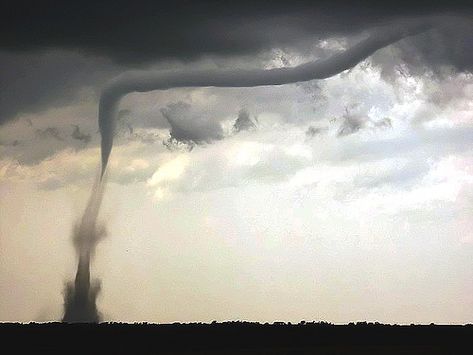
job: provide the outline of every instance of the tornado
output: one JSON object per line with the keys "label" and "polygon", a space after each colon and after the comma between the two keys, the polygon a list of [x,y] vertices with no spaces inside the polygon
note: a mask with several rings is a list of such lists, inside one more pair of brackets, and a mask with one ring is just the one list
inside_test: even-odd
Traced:
{"label": "tornado", "polygon": [[430,17],[426,18],[405,20],[394,25],[377,28],[365,39],[351,47],[326,59],[306,63],[298,66],[269,69],[209,70],[153,71],[130,71],[122,74],[109,82],[102,91],[99,104],[98,123],[101,136],[101,173],[95,184],[83,215],[74,231],[74,244],[78,258],[78,264],[75,279],[66,285],[63,322],[99,322],[101,318],[96,305],[96,299],[100,289],[100,280],[90,280],[90,264],[97,244],[105,234],[105,230],[96,222],[103,194],[104,176],[112,149],[116,123],[117,110],[121,99],[128,94],[134,92],[144,92],[185,87],[245,87],[274,86],[329,78],[355,66],[378,50],[405,38],[427,31],[444,21],[444,19]]}
{"label": "tornado", "polygon": [[93,257],[97,244],[105,235],[105,229],[97,221],[99,211],[103,195],[104,182],[101,177],[94,185],[83,215],[74,229],[73,240],[78,259],[78,264],[74,282],[67,283],[64,298],[64,311],[63,322],[70,323],[96,323],[100,321],[101,317],[96,305],[96,299],[100,289],[100,280],[91,280],[90,273],[90,264]]}
{"label": "tornado", "polygon": [[262,69],[240,70],[191,70],[158,72],[152,71],[130,71],[122,74],[108,83],[103,90],[100,99],[98,120],[101,137],[101,177],[104,174],[113,145],[113,141],[116,123],[116,114],[120,100],[126,95],[133,92],[144,92],[185,87],[245,87],[274,86],[328,78],[353,67],[371,55],[378,50],[409,36],[412,36],[431,29],[439,18],[427,18],[406,20],[393,26],[387,26],[379,28],[366,38],[355,45],[326,59],[310,62],[294,67],[285,67],[266,70]]}

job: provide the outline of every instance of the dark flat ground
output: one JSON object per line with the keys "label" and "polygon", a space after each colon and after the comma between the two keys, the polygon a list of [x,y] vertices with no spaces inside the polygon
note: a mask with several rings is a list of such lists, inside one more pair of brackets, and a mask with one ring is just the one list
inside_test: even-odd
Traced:
{"label": "dark flat ground", "polygon": [[288,324],[266,324],[239,322],[206,324],[126,324],[112,323],[90,324],[66,324],[58,323],[36,324],[20,324],[6,323],[0,324],[0,341],[2,349],[10,349],[9,354],[27,353],[68,354],[72,353],[93,354],[473,354],[473,325],[456,326],[438,325],[422,325],[406,326],[358,323],[347,325],[332,325],[324,323]]}

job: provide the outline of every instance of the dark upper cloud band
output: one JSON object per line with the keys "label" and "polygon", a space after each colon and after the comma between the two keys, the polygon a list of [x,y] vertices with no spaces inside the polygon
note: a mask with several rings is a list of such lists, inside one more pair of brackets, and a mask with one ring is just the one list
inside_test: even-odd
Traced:
{"label": "dark upper cloud band", "polygon": [[429,66],[451,65],[459,70],[471,70],[473,66],[471,4],[466,1],[383,1],[367,0],[341,1],[337,0],[307,1],[249,1],[227,2],[206,0],[150,1],[55,1],[7,0],[0,3],[0,124],[26,113],[35,113],[56,106],[66,105],[75,100],[80,89],[84,87],[101,88],[102,83],[123,70],[140,68],[165,59],[191,61],[206,55],[222,56],[254,55],[262,51],[277,47],[290,47],[299,48],[308,40],[324,39],[333,36],[349,36],[389,22],[432,14],[460,14],[466,18],[460,29],[455,20],[438,35],[431,35],[405,43],[402,49],[403,59],[412,65],[425,64]]}
{"label": "dark upper cloud band", "polygon": [[193,59],[204,54],[229,55],[250,54],[263,48],[270,48],[319,35],[324,38],[329,34],[346,35],[403,17],[451,13],[464,14],[471,11],[471,5],[464,1],[393,1],[355,0],[350,2],[337,0],[301,1],[244,1],[232,2],[192,0],[162,1],[53,1],[49,0],[35,1],[16,0],[2,2],[0,14],[0,46],[4,49],[20,51],[49,48],[73,49],[108,57],[115,61],[136,65],[164,58]]}

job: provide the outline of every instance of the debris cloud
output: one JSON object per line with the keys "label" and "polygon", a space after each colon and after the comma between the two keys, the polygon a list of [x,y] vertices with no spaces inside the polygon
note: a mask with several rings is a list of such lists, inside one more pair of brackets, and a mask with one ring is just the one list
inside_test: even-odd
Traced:
{"label": "debris cloud", "polygon": [[68,282],[66,286],[64,298],[64,312],[63,321],[68,323],[79,322],[99,322],[101,318],[96,305],[96,299],[100,289],[100,280],[91,280],[90,273],[90,264],[93,257],[97,244],[106,234],[105,228],[98,223],[97,219],[103,195],[105,180],[100,178],[94,185],[85,210],[79,222],[74,228],[73,239],[74,245],[78,258],[78,264],[74,282]]}

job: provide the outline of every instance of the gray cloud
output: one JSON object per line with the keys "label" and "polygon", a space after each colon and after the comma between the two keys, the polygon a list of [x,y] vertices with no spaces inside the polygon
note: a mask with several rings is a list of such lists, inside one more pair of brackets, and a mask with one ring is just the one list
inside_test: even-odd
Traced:
{"label": "gray cloud", "polygon": [[48,139],[52,138],[60,141],[64,140],[59,131],[58,128],[54,127],[48,127],[44,129],[36,129],[35,133],[39,138],[44,139]]}
{"label": "gray cloud", "polygon": [[378,171],[374,174],[361,174],[354,179],[354,187],[357,188],[366,189],[381,188],[387,186],[402,188],[409,188],[418,182],[430,171],[431,167],[425,159],[411,159],[400,166],[396,164],[391,165],[390,168],[384,171]]}
{"label": "gray cloud", "polygon": [[327,131],[329,129],[326,127],[321,127],[309,126],[306,131],[305,134],[307,139],[313,138],[316,136],[320,135]]}
{"label": "gray cloud", "polygon": [[[17,123],[5,128],[2,134],[2,138],[0,145],[2,149],[1,154],[3,158],[15,160],[22,165],[31,166],[66,149],[71,149],[75,151],[81,150],[87,148],[93,140],[93,135],[82,131],[78,126],[72,124],[73,128],[67,122],[58,122],[59,126],[45,126],[36,128]],[[18,139],[7,139],[11,136],[18,137]],[[97,144],[97,140],[95,140],[93,144]]]}
{"label": "gray cloud", "polygon": [[18,53],[0,52],[0,68],[2,68],[0,75],[0,124],[12,119],[21,114],[42,112],[52,107],[59,107],[70,103],[77,99],[80,89],[90,86],[100,88],[100,82],[109,78],[118,71],[118,67],[103,58],[89,57],[79,53],[45,49],[40,52],[31,53]]}
{"label": "gray cloud", "polygon": [[367,117],[359,116],[361,115],[351,114],[347,113],[343,118],[343,121],[338,131],[337,135],[340,137],[347,136],[355,133],[361,130],[366,128],[375,129],[385,129],[392,128],[392,122],[390,118],[385,118],[375,121],[372,120]]}
{"label": "gray cloud", "polygon": [[[403,38],[428,30],[438,22],[445,21],[445,18],[430,17],[428,18],[405,21],[379,29],[367,38],[343,51],[328,58],[288,68],[278,68],[266,70],[232,70],[164,72],[142,72],[136,71],[125,73],[109,83],[101,95],[99,109],[99,126],[102,138],[102,170],[104,173],[113,144],[113,139],[116,127],[116,110],[121,98],[131,92],[143,92],[183,87],[246,87],[280,85],[330,77],[352,67],[378,50]],[[181,138],[186,139],[189,134],[183,133]],[[176,135],[181,136],[180,129]]]}
{"label": "gray cloud", "polygon": [[337,157],[332,157],[340,160],[351,161],[370,161],[389,158],[408,154],[413,155],[424,153],[428,151],[431,157],[445,155],[457,152],[465,152],[471,148],[471,142],[473,138],[473,127],[459,127],[455,128],[418,129],[415,133],[407,134],[401,137],[382,139],[376,139],[366,143],[358,141],[353,141],[348,144],[343,146],[343,149],[337,152]]}
{"label": "gray cloud", "polygon": [[209,120],[202,116],[192,112],[190,104],[183,102],[171,103],[166,107],[161,109],[161,113],[170,125],[170,136],[171,142],[182,143],[191,145],[196,144],[210,143],[213,141],[222,139],[224,135],[220,123],[212,120]]}
{"label": "gray cloud", "polygon": [[72,138],[81,141],[85,143],[83,144],[87,144],[89,143],[91,139],[91,135],[89,134],[82,133],[79,126],[77,125],[73,125],[74,129],[71,135]]}
{"label": "gray cloud", "polygon": [[6,142],[2,141],[0,141],[0,146],[9,147],[15,147],[19,145],[20,143],[21,145],[20,141],[15,139],[16,140]]}
{"label": "gray cloud", "polygon": [[461,74],[463,75],[451,76],[441,79],[434,77],[424,80],[424,90],[425,101],[423,105],[415,112],[412,120],[414,124],[427,122],[441,116],[445,111],[452,110],[459,116],[462,112],[467,113],[472,113],[468,104],[473,97],[473,88],[471,84],[473,80],[472,74]]}
{"label": "gray cloud", "polygon": [[442,75],[443,67],[448,66],[455,70],[464,71],[472,71],[473,67],[473,54],[471,49],[473,46],[473,23],[472,18],[453,18],[449,21],[445,21],[437,28],[433,32],[426,33],[399,44],[401,51],[401,58],[412,67],[426,68],[432,70],[438,75]]}
{"label": "gray cloud", "polygon": [[384,129],[388,128],[392,128],[392,121],[389,117],[385,117],[380,120],[372,122],[373,126],[376,128]]}
{"label": "gray cloud", "polygon": [[159,141],[162,141],[162,137],[158,133],[143,131],[139,131],[141,132],[135,132],[127,138],[132,141],[139,141],[146,144],[153,144]]}
{"label": "gray cloud", "polygon": [[384,51],[375,54],[372,59],[372,63],[381,68],[382,76],[389,81],[395,81],[398,76],[434,77],[432,79],[444,79],[457,72],[464,72],[471,73],[473,69],[473,55],[471,49],[473,45],[473,19],[471,15],[463,17],[452,17],[443,21],[433,30],[394,44],[392,50],[388,52]]}
{"label": "gray cloud", "polygon": [[242,108],[239,112],[238,116],[233,125],[233,131],[237,133],[241,131],[244,131],[256,129],[256,125],[250,117],[248,110]]}
{"label": "gray cloud", "polygon": [[344,116],[342,117],[343,121],[339,129],[338,134],[339,137],[346,136],[357,132],[366,126],[367,119],[357,114],[351,113],[347,110]]}
{"label": "gray cloud", "polygon": [[386,117],[380,119],[374,120],[368,117],[367,114],[359,110],[358,105],[352,105],[352,109],[345,108],[345,112],[343,116],[339,118],[335,118],[331,119],[331,122],[334,123],[338,120],[342,121],[338,129],[337,137],[342,137],[350,135],[358,132],[363,129],[387,129],[392,128],[392,121],[390,118]]}

